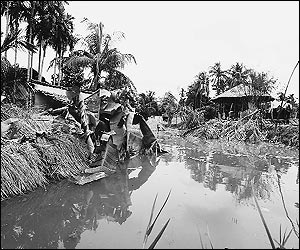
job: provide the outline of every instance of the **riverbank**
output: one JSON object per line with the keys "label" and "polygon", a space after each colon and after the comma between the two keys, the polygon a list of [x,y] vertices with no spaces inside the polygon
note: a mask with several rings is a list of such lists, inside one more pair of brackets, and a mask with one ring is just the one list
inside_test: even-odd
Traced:
{"label": "riverbank", "polygon": [[273,143],[280,144],[298,149],[299,147],[299,120],[294,120],[287,124],[277,124],[261,119],[250,119],[244,123],[239,120],[225,120],[213,119],[202,123],[198,126],[193,128],[184,128],[183,123],[173,124],[172,127],[177,128],[182,132],[182,136],[194,136],[199,138],[208,140],[213,139],[226,139],[230,141],[240,141],[252,143],[267,142]]}
{"label": "riverbank", "polygon": [[[88,167],[88,153],[86,144],[80,136],[80,129],[74,121],[50,115],[40,115],[37,109],[26,110],[14,105],[6,104],[2,104],[1,108],[1,200],[2,200],[31,191],[39,187],[44,187],[50,182],[73,177],[79,174],[84,169]],[[4,123],[5,129],[3,126],[3,121],[7,121]]]}
{"label": "riverbank", "polygon": [[[41,110],[36,109],[26,110],[16,106],[7,104],[1,105],[1,122],[11,119],[15,119],[13,124],[6,124],[10,127],[5,133],[1,128],[1,200],[25,193],[41,186],[46,186],[49,182],[74,177],[88,167],[88,152],[85,141],[81,138],[81,131],[77,124],[71,119],[64,119],[58,116],[44,115],[39,114]],[[260,141],[276,143],[281,143],[298,149],[299,145],[299,127],[291,125],[278,125],[276,129],[274,124],[263,123],[263,129],[260,131],[253,121],[249,121],[239,128],[237,128],[237,121],[230,121],[210,120],[195,128],[189,129],[183,129],[180,123],[171,125],[171,128],[176,128],[176,134],[179,134],[185,138],[192,137],[206,140],[227,138],[232,141],[236,140],[242,142],[258,143]],[[169,129],[159,116],[155,118],[150,118],[147,122],[154,134],[163,133],[167,133]],[[170,136],[174,135],[173,131]]]}

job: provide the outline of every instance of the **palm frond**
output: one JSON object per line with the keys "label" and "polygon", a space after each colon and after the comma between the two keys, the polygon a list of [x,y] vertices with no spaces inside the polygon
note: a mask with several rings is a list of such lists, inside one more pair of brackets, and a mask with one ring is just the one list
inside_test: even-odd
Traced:
{"label": "palm frond", "polygon": [[32,44],[26,41],[26,37],[21,35],[22,31],[21,29],[8,33],[4,39],[3,43],[1,45],[1,53],[6,51],[12,48],[15,48],[15,46],[19,49],[25,50],[25,49],[30,51],[35,52],[37,51],[35,46]]}
{"label": "palm frond", "polygon": [[[77,51],[77,52],[72,54],[69,58],[64,60],[64,64],[66,67],[75,68],[83,67],[83,68],[92,66],[94,63],[93,55],[86,51]],[[49,68],[53,66],[53,62],[51,61]]]}

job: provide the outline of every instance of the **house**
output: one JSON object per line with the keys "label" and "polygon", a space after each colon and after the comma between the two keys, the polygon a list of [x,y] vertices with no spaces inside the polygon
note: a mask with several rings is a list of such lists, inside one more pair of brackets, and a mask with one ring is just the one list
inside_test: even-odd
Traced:
{"label": "house", "polygon": [[241,84],[232,88],[213,98],[212,97],[212,101],[219,104],[219,115],[222,115],[223,118],[228,117],[232,117],[237,118],[241,112],[248,110],[254,110],[258,105],[261,109],[262,103],[267,103],[275,99],[271,95],[267,94],[262,94],[255,91],[249,86]]}

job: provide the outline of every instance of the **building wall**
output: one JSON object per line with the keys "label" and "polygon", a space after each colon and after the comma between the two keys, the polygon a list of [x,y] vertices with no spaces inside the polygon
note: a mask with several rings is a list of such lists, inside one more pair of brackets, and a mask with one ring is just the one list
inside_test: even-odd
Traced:
{"label": "building wall", "polygon": [[63,102],[56,100],[52,97],[46,95],[40,92],[36,92],[35,95],[34,107],[43,107],[47,109],[51,107],[52,108],[57,108],[65,106],[65,104]]}

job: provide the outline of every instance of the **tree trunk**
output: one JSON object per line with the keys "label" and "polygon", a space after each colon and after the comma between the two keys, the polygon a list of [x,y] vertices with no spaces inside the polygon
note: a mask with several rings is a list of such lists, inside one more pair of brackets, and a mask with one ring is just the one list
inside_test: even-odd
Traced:
{"label": "tree trunk", "polygon": [[38,79],[40,82],[41,76],[41,68],[42,54],[42,41],[40,41],[39,50],[39,54],[38,59],[39,57],[38,62]]}
{"label": "tree trunk", "polygon": [[43,55],[41,65],[41,74],[39,76],[39,81],[42,81],[43,70],[44,60],[46,53],[46,46],[43,46]]}
{"label": "tree trunk", "polygon": [[31,52],[31,56],[30,67],[30,72],[29,79],[32,80],[33,70],[33,65],[32,67],[33,63],[33,52]]}
{"label": "tree trunk", "polygon": [[56,73],[57,59],[58,52],[56,51],[55,59],[54,66],[53,82],[54,85],[56,85]]}
{"label": "tree trunk", "polygon": [[62,50],[60,54],[59,57],[60,55],[59,66],[59,70],[58,83],[59,87],[61,85],[62,75],[62,64],[63,52]]}
{"label": "tree trunk", "polygon": [[[7,9],[6,13],[6,35],[5,33],[6,37],[9,31],[9,14]],[[4,56],[7,60],[7,49],[4,53]],[[8,8],[9,8],[9,6],[10,2],[8,0],[8,4],[7,8]]]}
{"label": "tree trunk", "polygon": [[16,36],[15,47],[15,53],[14,68],[14,76],[13,91],[13,103],[16,103],[16,81],[17,73],[16,69],[17,65],[17,38]]}
{"label": "tree trunk", "polygon": [[[33,52],[32,52],[28,50],[28,61],[27,78],[27,82],[31,80],[32,76],[32,68],[33,56]],[[33,30],[32,20],[34,17],[34,11],[35,5],[33,0],[33,5],[31,11],[31,15],[29,23],[29,37],[28,41],[32,44],[33,44],[33,39],[32,34]]]}

